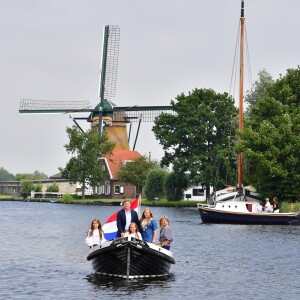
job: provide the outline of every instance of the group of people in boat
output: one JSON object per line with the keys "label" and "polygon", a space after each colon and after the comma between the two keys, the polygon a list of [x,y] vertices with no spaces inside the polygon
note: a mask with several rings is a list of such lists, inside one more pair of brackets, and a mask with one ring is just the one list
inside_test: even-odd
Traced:
{"label": "group of people in boat", "polygon": [[[117,217],[117,226],[118,230],[117,235],[118,238],[128,237],[132,237],[151,243],[156,244],[165,249],[170,250],[170,246],[173,240],[172,230],[170,226],[170,222],[168,217],[164,216],[160,217],[159,221],[160,231],[158,235],[158,226],[156,221],[153,217],[152,211],[148,208],[145,209],[142,214],[141,218],[140,220],[136,211],[131,209],[131,203],[128,199],[123,202],[123,209],[118,212]],[[92,246],[99,245],[105,242],[104,232],[103,232],[101,223],[99,219],[95,218],[92,222],[86,238],[86,244],[91,248]],[[158,242],[156,241],[158,236]]]}
{"label": "group of people in boat", "polygon": [[266,198],[265,201],[266,202],[264,206],[263,207],[263,211],[268,213],[272,212],[277,213],[279,213],[279,206],[278,199],[275,195],[275,197],[273,197],[273,206],[270,202],[269,198]]}

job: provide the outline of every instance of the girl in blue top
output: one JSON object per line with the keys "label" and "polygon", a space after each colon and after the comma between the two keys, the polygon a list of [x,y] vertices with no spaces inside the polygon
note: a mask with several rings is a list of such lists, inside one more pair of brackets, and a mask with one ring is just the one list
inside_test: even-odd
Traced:
{"label": "girl in blue top", "polygon": [[141,231],[142,239],[147,242],[153,243],[155,244],[156,243],[156,239],[158,228],[156,221],[153,219],[153,215],[150,209],[148,208],[146,208],[142,214],[142,216],[140,222]]}

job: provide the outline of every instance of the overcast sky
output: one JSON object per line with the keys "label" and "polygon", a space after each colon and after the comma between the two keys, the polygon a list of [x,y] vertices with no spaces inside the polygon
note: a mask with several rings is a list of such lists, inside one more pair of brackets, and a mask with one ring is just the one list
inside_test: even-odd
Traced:
{"label": "overcast sky", "polygon": [[[240,12],[240,0],[105,0],[0,0],[0,33],[1,38],[0,75],[1,81],[0,96],[1,126],[0,166],[12,173],[31,173],[36,170],[43,172],[50,176],[58,172],[58,167],[65,166],[69,157],[63,146],[68,140],[65,129],[74,124],[67,115],[20,115],[18,112],[20,100],[24,98],[58,100],[89,100],[91,104],[97,104],[101,55],[103,25],[119,25],[121,30],[119,63],[116,96],[113,100],[119,106],[142,105],[168,105],[179,93],[191,91],[195,88],[211,88],[219,92],[228,92],[230,83]],[[252,79],[256,81],[258,72],[264,68],[276,79],[289,68],[295,68],[299,65],[300,51],[300,0],[245,0],[245,15]],[[162,157],[163,151],[151,130],[150,124],[142,123],[136,150],[157,159]],[[247,89],[250,85],[245,83]]]}

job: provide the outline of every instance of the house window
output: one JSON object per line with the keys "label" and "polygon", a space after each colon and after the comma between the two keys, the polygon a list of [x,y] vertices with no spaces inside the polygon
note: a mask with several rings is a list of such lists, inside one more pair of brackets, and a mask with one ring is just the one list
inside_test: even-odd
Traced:
{"label": "house window", "polygon": [[117,185],[115,186],[114,187],[114,193],[117,194],[123,194],[124,192],[124,187],[122,186]]}
{"label": "house window", "polygon": [[109,195],[110,193],[110,182],[108,181],[106,181],[104,185],[97,186],[99,187],[97,188],[98,194],[103,195]]}
{"label": "house window", "polygon": [[120,194],[120,186],[115,186],[114,189],[114,193],[116,194]]}
{"label": "house window", "polygon": [[193,189],[193,196],[204,196],[204,189]]}

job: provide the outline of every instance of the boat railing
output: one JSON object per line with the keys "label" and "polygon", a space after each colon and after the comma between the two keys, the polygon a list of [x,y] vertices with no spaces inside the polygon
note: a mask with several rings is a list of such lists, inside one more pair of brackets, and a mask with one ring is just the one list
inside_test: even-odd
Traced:
{"label": "boat railing", "polygon": [[215,207],[215,205],[213,204],[201,203],[197,203],[197,208],[201,207],[205,207],[210,208],[211,207]]}
{"label": "boat railing", "polygon": [[237,194],[235,194],[233,198],[233,201],[235,201]]}

